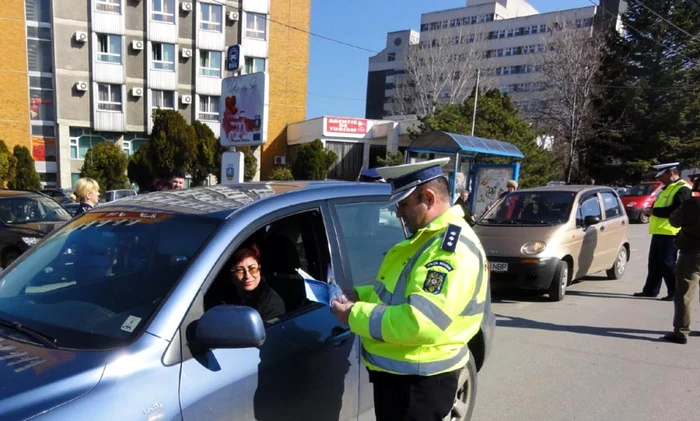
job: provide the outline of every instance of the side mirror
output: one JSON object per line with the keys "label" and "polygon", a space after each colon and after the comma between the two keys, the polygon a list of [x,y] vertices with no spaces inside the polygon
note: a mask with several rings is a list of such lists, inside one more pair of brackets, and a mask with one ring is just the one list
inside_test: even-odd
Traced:
{"label": "side mirror", "polygon": [[265,342],[266,334],[262,320],[258,312],[251,307],[227,305],[221,305],[208,310],[196,323],[193,340],[196,344],[210,349],[223,349],[257,347],[261,346]]}
{"label": "side mirror", "polygon": [[586,227],[590,226],[595,225],[601,222],[601,218],[597,216],[592,216],[588,215],[590,216],[586,216],[584,220],[584,224]]}

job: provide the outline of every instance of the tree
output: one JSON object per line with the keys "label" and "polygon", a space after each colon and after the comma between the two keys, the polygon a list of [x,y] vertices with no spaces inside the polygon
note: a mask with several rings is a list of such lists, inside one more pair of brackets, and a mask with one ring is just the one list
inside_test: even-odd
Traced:
{"label": "tree", "polygon": [[0,140],[0,188],[1,188],[15,177],[17,166],[17,160],[15,156],[9,151],[9,149],[3,140]]}
{"label": "tree", "polygon": [[297,156],[292,164],[291,171],[295,180],[322,180],[326,179],[328,173],[332,166],[337,162],[338,158],[334,152],[325,149],[321,140],[317,139],[312,142],[298,146]]}
{"label": "tree", "polygon": [[276,181],[294,180],[292,173],[289,168],[283,167],[277,167],[272,170],[269,176],[269,180]]}
{"label": "tree", "polygon": [[134,154],[129,157],[127,170],[128,178],[139,186],[139,190],[144,191],[149,191],[153,185],[156,177],[148,159],[148,152],[149,142],[145,141],[141,146]]}
{"label": "tree", "polygon": [[377,157],[377,162],[382,166],[395,166],[404,164],[404,158],[403,153],[399,151],[395,152],[387,151],[387,158]]}
{"label": "tree", "polygon": [[41,187],[40,176],[36,171],[34,161],[28,148],[23,146],[16,145],[13,150],[13,154],[16,164],[16,175],[8,182],[8,188],[16,190],[39,190]]}
{"label": "tree", "polygon": [[109,190],[128,188],[129,186],[128,180],[126,175],[128,163],[127,157],[121,149],[114,143],[109,141],[105,141],[97,144],[88,150],[86,154],[83,166],[80,173],[80,177],[87,177],[95,179],[98,183],[102,193]]}
{"label": "tree", "polygon": [[189,172],[192,177],[192,186],[201,186],[208,177],[212,174],[219,174],[221,169],[221,160],[222,148],[218,140],[211,129],[205,124],[199,121],[195,121],[193,125],[196,136],[196,143],[197,151],[193,166]]}
{"label": "tree", "polygon": [[[477,68],[491,68],[490,58],[485,56],[487,32],[479,25],[469,25],[440,30],[422,32],[420,42],[415,41],[406,48],[403,58],[405,66],[405,75],[395,75],[394,95],[391,104],[391,114],[396,115],[429,115],[436,111],[437,105],[461,104],[476,84]],[[482,87],[494,87],[495,80],[489,72],[483,72],[480,83]]]}
{"label": "tree", "polygon": [[537,123],[548,134],[554,137],[554,150],[565,164],[564,180],[569,184],[575,175],[582,177],[580,163],[587,148],[586,140],[593,137],[596,123],[595,102],[601,93],[597,78],[602,68],[605,44],[604,39],[597,35],[592,35],[592,28],[579,28],[570,23],[556,23],[549,34],[545,37],[545,52],[536,60],[542,69],[539,86],[540,92],[540,107],[535,113]]}
{"label": "tree", "polygon": [[151,166],[154,176],[160,178],[169,178],[176,170],[183,170],[189,172],[194,171],[199,154],[197,135],[193,126],[188,124],[179,112],[172,110],[155,110],[153,128],[146,152],[146,157]]}
{"label": "tree", "polygon": [[244,181],[251,181],[256,176],[258,169],[258,161],[254,154],[253,149],[249,146],[240,146],[235,149],[244,154]]}
{"label": "tree", "polygon": [[[519,184],[523,187],[528,187],[544,185],[548,181],[558,178],[558,170],[551,153],[537,144],[538,133],[529,123],[518,116],[518,112],[508,95],[503,95],[497,89],[493,89],[478,97],[478,103],[475,130],[475,135],[480,137],[509,142],[518,147],[525,156],[521,161],[521,175]],[[421,123],[419,129],[422,132],[437,130],[460,134],[470,134],[474,103],[474,92],[470,97],[461,104],[446,105],[438,108],[434,115],[420,118]],[[504,163],[503,159],[485,157],[480,159],[486,162]]]}

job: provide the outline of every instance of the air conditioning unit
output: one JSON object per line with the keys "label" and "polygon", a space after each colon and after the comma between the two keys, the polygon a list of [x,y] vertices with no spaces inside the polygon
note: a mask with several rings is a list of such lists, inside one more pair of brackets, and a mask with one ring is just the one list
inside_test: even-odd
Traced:
{"label": "air conditioning unit", "polygon": [[275,165],[285,165],[286,163],[286,157],[284,156],[276,156],[275,155],[274,160]]}
{"label": "air conditioning unit", "polygon": [[132,92],[132,96],[137,97],[142,97],[143,95],[143,88],[138,87],[134,87],[131,91]]}
{"label": "air conditioning unit", "polygon": [[140,40],[136,40],[132,41],[132,48],[135,50],[143,50],[144,48],[144,42]]}
{"label": "air conditioning unit", "polygon": [[236,11],[232,11],[228,12],[228,19],[231,21],[238,21],[239,19],[239,13]]}
{"label": "air conditioning unit", "polygon": [[181,54],[183,58],[191,58],[193,53],[192,49],[183,48],[181,51]]}
{"label": "air conditioning unit", "polygon": [[88,90],[88,83],[86,82],[77,82],[75,85],[76,90],[84,92]]}
{"label": "air conditioning unit", "polygon": [[79,32],[75,32],[74,36],[76,41],[83,43],[88,41],[88,35],[86,32],[82,32],[78,31]]}
{"label": "air conditioning unit", "polygon": [[193,4],[190,2],[183,2],[182,4],[181,2],[181,7],[182,11],[187,12],[193,11],[192,10],[193,8]]}
{"label": "air conditioning unit", "polygon": [[190,95],[183,95],[179,98],[181,98],[181,102],[184,104],[191,104],[192,102],[192,96]]}

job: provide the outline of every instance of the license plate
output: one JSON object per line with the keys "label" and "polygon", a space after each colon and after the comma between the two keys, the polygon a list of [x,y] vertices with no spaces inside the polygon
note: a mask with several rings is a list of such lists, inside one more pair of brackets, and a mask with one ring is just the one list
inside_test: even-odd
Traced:
{"label": "license plate", "polygon": [[490,267],[491,272],[507,272],[508,268],[508,263],[498,262],[491,262],[489,263]]}

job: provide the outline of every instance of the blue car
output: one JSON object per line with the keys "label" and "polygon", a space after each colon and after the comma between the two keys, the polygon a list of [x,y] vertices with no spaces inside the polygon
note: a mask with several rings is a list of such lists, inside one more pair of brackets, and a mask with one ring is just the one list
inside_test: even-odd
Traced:
{"label": "blue car", "polygon": [[[385,251],[404,238],[403,227],[386,204],[391,187],[384,183],[289,182],[285,183],[251,183],[152,193],[105,204],[66,223],[0,273],[0,420],[140,420],[346,420],[373,419],[373,398],[367,372],[360,361],[360,340],[323,305],[306,299],[304,278],[336,283],[345,288],[373,281]],[[261,274],[284,302],[285,313],[266,322],[250,307],[217,304],[231,292],[230,257],[240,245],[253,241],[262,251]],[[494,321],[488,300],[482,329],[469,345],[473,357],[463,372],[460,386],[451,419],[469,420],[476,393],[476,376],[490,351]]]}

